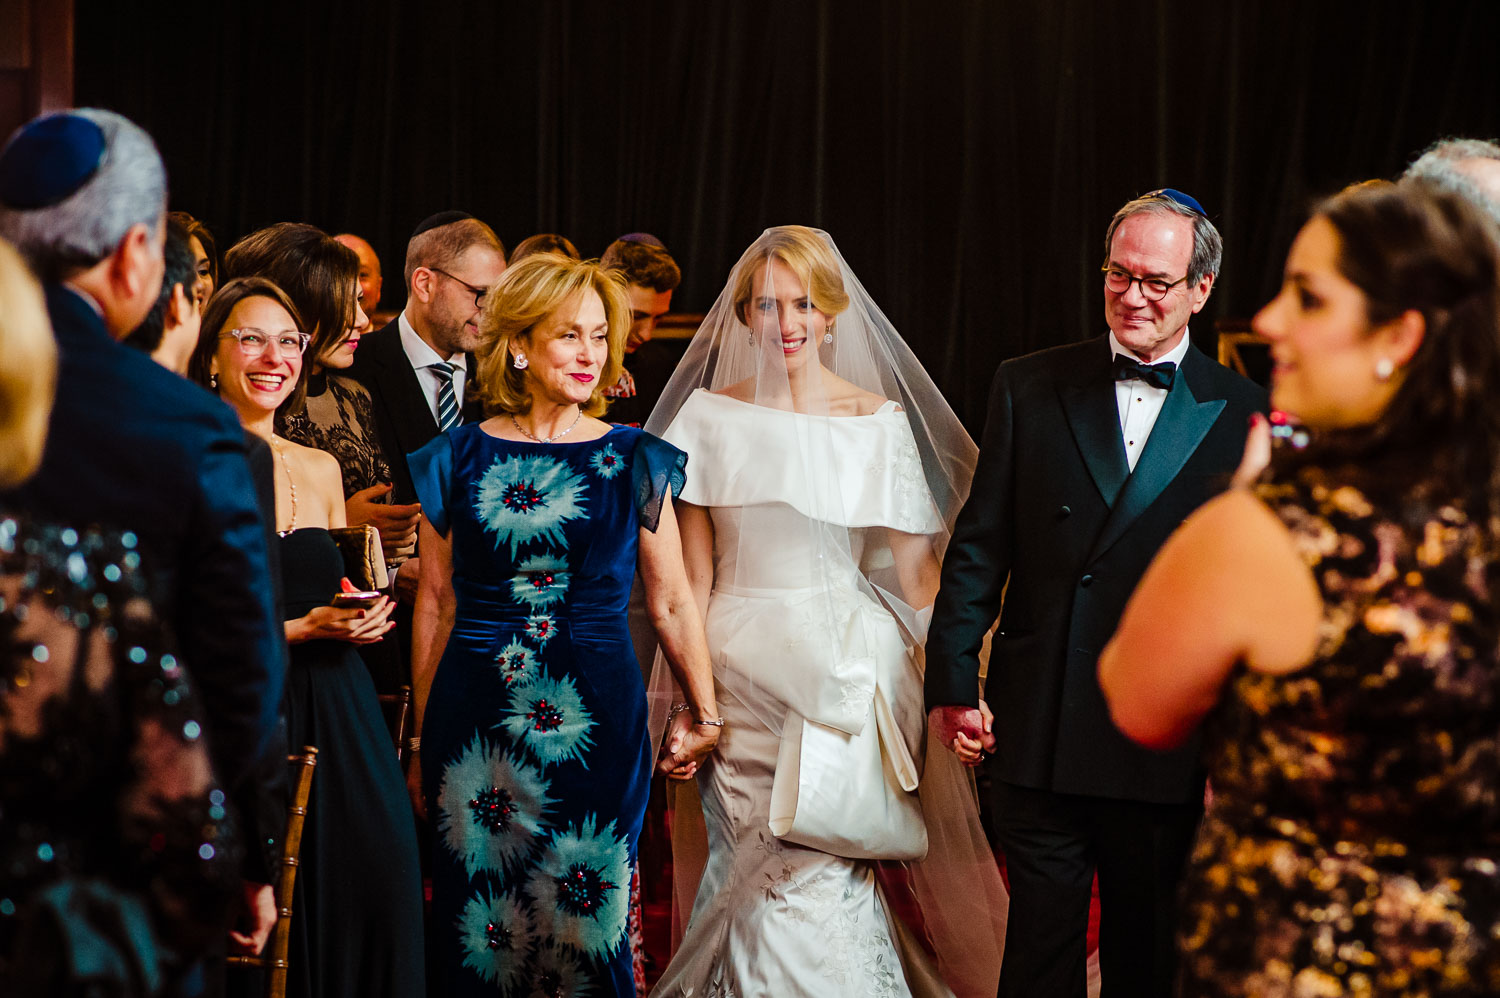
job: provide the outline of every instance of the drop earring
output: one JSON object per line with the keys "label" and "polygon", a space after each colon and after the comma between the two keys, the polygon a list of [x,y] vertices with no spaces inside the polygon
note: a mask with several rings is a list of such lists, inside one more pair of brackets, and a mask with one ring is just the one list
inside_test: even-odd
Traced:
{"label": "drop earring", "polygon": [[524,370],[529,366],[529,362],[525,355],[517,353],[519,354],[514,355],[513,362],[514,367],[518,370]]}
{"label": "drop earring", "polygon": [[217,390],[218,386],[218,378],[216,373],[210,373],[210,388]]}
{"label": "drop earring", "polygon": [[1395,366],[1393,361],[1386,357],[1381,357],[1376,360],[1374,367],[1374,372],[1377,379],[1382,382],[1388,381],[1394,373]]}

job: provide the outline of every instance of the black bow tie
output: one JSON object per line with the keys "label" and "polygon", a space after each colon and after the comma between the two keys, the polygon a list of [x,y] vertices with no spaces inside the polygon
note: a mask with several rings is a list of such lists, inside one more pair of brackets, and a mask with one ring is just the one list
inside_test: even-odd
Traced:
{"label": "black bow tie", "polygon": [[1150,386],[1164,390],[1170,390],[1176,372],[1176,365],[1171,362],[1164,362],[1153,365],[1146,365],[1134,358],[1117,354],[1113,356],[1112,371],[1114,381],[1141,380]]}

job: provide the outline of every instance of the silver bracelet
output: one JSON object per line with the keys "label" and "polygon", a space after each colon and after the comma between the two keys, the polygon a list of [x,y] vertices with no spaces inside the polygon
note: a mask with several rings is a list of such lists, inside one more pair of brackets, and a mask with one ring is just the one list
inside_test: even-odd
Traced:
{"label": "silver bracelet", "polygon": [[[669,717],[669,723],[679,713],[692,710],[691,705],[686,702],[677,702],[672,705],[671,711]],[[718,718],[710,720],[694,719],[694,725],[713,726],[723,728],[725,723],[722,718]]]}

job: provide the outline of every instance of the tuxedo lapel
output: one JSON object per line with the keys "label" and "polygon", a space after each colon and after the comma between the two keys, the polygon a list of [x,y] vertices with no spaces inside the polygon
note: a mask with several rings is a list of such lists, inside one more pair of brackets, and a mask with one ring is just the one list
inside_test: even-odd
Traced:
{"label": "tuxedo lapel", "polygon": [[1174,479],[1205,437],[1227,403],[1223,398],[1199,401],[1193,390],[1194,370],[1200,370],[1196,348],[1190,348],[1179,373],[1169,392],[1135,469],[1129,476],[1093,548],[1091,558],[1096,558],[1114,544],[1151,505]]}
{"label": "tuxedo lapel", "polygon": [[1078,379],[1059,387],[1061,404],[1082,458],[1105,503],[1113,507],[1130,473],[1121,433],[1117,403],[1109,370],[1109,348],[1102,340],[1090,361],[1083,365]]}

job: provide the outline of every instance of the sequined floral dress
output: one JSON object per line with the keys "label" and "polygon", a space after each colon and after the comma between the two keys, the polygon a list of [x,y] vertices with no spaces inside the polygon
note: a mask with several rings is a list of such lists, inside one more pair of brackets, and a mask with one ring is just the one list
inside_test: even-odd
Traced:
{"label": "sequined floral dress", "polygon": [[223,936],[238,888],[238,851],[222,791],[215,787],[196,702],[183,667],[170,651],[146,592],[133,536],[50,527],[0,516],[0,944],[0,995],[154,994]]}
{"label": "sequined floral dress", "polygon": [[422,728],[422,777],[434,830],[430,963],[432,993],[448,996],[606,996],[635,994],[627,931],[630,882],[652,765],[644,688],[627,625],[627,604],[635,572],[639,527],[654,530],[664,496],[682,487],[684,454],[635,428],[616,427],[597,440],[543,445],[500,440],[475,423],[451,429],[408,459],[426,518],[452,542],[456,619],[430,691]]}
{"label": "sequined floral dress", "polygon": [[1311,665],[1283,677],[1238,669],[1209,725],[1206,749],[1215,796],[1190,863],[1180,924],[1184,996],[1472,996],[1500,994],[1500,666],[1497,662],[1497,617],[1478,531],[1454,508],[1378,508],[1345,477],[1307,468],[1291,483],[1260,486],[1260,497],[1288,528],[1325,601],[1317,650]]}

